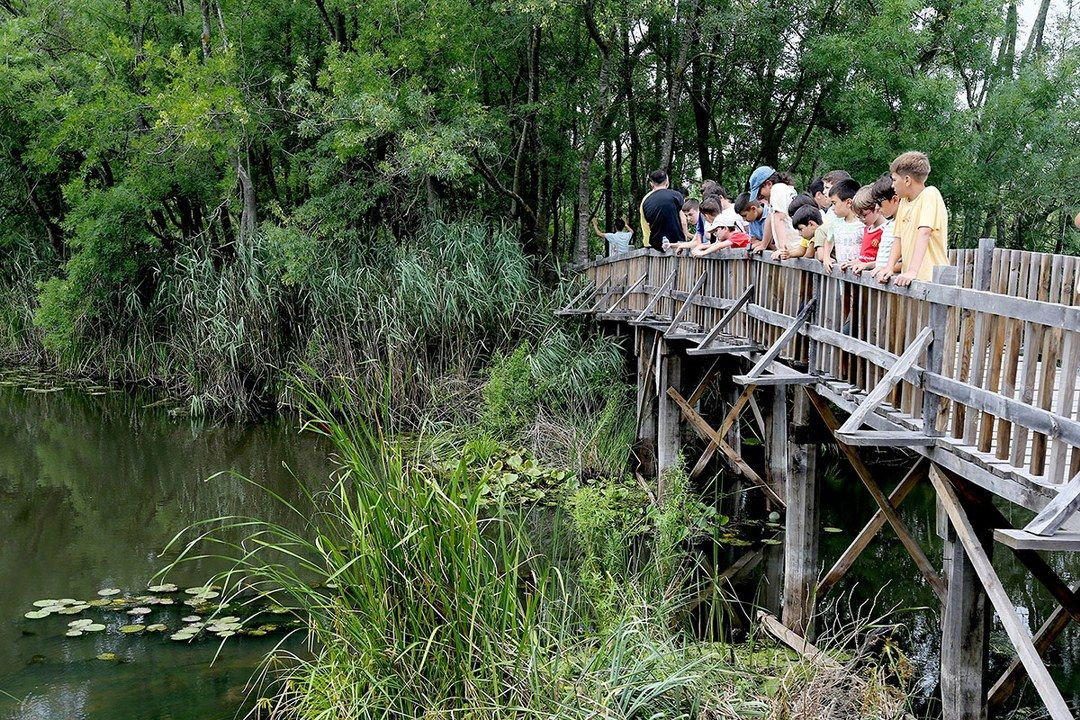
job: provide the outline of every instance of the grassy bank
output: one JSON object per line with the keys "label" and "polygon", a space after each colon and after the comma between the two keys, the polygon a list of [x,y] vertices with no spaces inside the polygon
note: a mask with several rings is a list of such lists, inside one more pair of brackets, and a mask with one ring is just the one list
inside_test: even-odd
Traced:
{"label": "grassy bank", "polygon": [[[495,488],[490,471],[478,469],[485,441],[473,440],[455,457],[450,445],[396,440],[393,421],[379,403],[358,403],[354,396],[307,393],[308,428],[331,438],[339,465],[328,487],[310,499],[316,512],[295,508],[301,527],[295,531],[251,517],[209,521],[207,534],[193,537],[184,554],[196,556],[239,529],[244,538],[212,549],[236,559],[235,569],[219,578],[226,596],[259,588],[306,623],[313,653],[307,658],[277,657],[269,661],[268,716],[300,720],[388,718],[590,718],[903,717],[905,697],[884,667],[864,657],[843,656],[835,667],[801,659],[754,634],[742,645],[702,641],[686,623],[685,607],[702,590],[698,552],[700,504],[681,471],[668,477],[669,493],[659,505],[615,479],[586,481],[565,471],[551,472],[559,485],[551,503],[525,502],[517,487]],[[550,473],[519,459],[508,461],[516,475]],[[718,601],[720,588],[706,588]]]}
{"label": "grassy bank", "polygon": [[7,255],[1,287],[0,350],[9,360],[33,364],[77,375],[156,386],[184,403],[191,412],[245,415],[289,400],[284,375],[306,365],[325,377],[350,378],[376,394],[392,382],[399,412],[417,417],[439,404],[452,408],[461,385],[477,378],[492,355],[510,351],[523,341],[539,342],[550,328],[555,293],[543,286],[512,233],[477,222],[436,223],[425,226],[403,243],[378,233],[359,246],[322,245],[283,230],[255,233],[249,240],[236,243],[224,257],[219,249],[195,244],[151,273],[152,281],[83,307],[69,307],[75,295],[65,295],[54,259],[17,251]]}

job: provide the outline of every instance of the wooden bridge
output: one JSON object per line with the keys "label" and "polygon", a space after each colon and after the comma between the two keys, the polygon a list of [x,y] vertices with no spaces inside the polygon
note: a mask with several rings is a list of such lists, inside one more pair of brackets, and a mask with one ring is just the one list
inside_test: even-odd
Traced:
{"label": "wooden bridge", "polygon": [[[942,697],[946,720],[984,718],[1028,675],[1054,720],[1074,717],[1040,657],[1073,618],[1080,623],[1080,584],[1067,585],[1037,551],[1080,549],[1080,427],[1077,374],[1080,364],[1080,257],[995,249],[992,240],[982,240],[977,250],[952,251],[953,266],[935,268],[934,282],[915,282],[906,289],[848,273],[825,274],[819,262],[799,259],[779,262],[731,249],[703,259],[674,257],[645,249],[591,263],[581,270],[581,291],[560,314],[593,316],[632,336],[637,363],[637,412],[639,447],[659,478],[677,461],[684,425],[705,443],[700,456],[685,458],[694,477],[720,465],[761,489],[769,505],[785,512],[785,541],[775,572],[783,593],[766,600],[794,632],[809,635],[814,602],[843,576],[881,528],[889,524],[942,604]],[[823,441],[835,441],[877,503],[878,510],[834,566],[819,576],[816,447]],[[1060,605],[1033,637],[1005,592],[991,562],[995,545],[1007,547]],[[912,488],[928,478],[936,493],[944,556],[940,573],[895,510]],[[888,496],[859,457],[861,446],[910,448],[919,458]],[[990,607],[997,612],[1018,656],[992,687],[986,680]],[[765,467],[756,469],[741,455],[741,423],[754,422],[766,444]],[[1031,522],[1014,528],[994,503],[994,495],[1031,512]],[[709,410],[701,403],[709,388],[724,399]]]}

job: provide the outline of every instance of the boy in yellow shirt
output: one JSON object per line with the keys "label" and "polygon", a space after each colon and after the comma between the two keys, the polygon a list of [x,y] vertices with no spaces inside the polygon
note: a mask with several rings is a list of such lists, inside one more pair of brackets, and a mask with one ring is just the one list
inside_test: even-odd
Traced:
{"label": "boy in yellow shirt", "polygon": [[931,169],[927,156],[922,152],[910,151],[902,154],[894,160],[890,167],[893,186],[900,201],[896,212],[894,231],[895,238],[888,262],[875,272],[875,277],[883,284],[894,276],[896,261],[902,261],[901,272],[895,279],[897,286],[907,286],[914,280],[931,280],[933,267],[948,264],[948,213],[940,192],[934,187],[925,184]]}

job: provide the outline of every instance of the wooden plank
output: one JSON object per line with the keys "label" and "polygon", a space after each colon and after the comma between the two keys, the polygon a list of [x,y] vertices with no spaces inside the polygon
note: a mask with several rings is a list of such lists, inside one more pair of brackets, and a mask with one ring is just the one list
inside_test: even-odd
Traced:
{"label": "wooden plank", "polygon": [[[812,637],[819,548],[819,487],[816,469],[817,446],[798,443],[789,448],[788,475],[785,480],[785,496],[787,507],[785,518],[784,548],[785,552],[782,618],[784,626],[807,638]],[[810,401],[806,392],[796,391],[793,398],[791,419],[794,426],[807,426],[810,421]]]}
{"label": "wooden plank", "polygon": [[854,449],[844,443],[838,432],[840,425],[832,411],[822,397],[808,388],[806,394],[819,415],[833,434],[841,440],[839,447],[875,501],[879,508],[924,577],[939,599],[944,597],[945,588],[940,576],[936,573],[923,551],[874,479],[871,473]]}
{"label": "wooden plank", "polygon": [[733,305],[731,305],[721,318],[701,342],[695,349],[700,350],[713,343],[719,334],[731,321],[746,304],[754,294],[754,285],[750,284],[743,292]]}
{"label": "wooden plank", "polygon": [[[836,562],[818,583],[818,592],[819,596],[841,580],[873,538],[884,526],[887,521],[885,514],[879,508]],[[920,458],[905,475],[887,498],[889,503],[895,510],[926,475],[926,462],[924,458]]]}
{"label": "wooden plank", "polygon": [[870,413],[881,403],[892,388],[901,380],[904,373],[914,364],[918,357],[931,341],[934,335],[932,329],[928,328],[923,329],[900,357],[895,365],[890,369],[858,408],[852,413],[839,430],[841,434],[854,432],[860,428]]}
{"label": "wooden plank", "polygon": [[642,321],[653,309],[670,287],[675,280],[678,271],[676,267],[669,275],[662,286],[652,297],[645,307],[637,317],[635,321]]}
{"label": "wooden plank", "polygon": [[669,326],[665,332],[666,334],[671,332],[685,315],[691,306],[691,302],[700,290],[707,277],[707,273],[702,273],[698,278],[679,310],[674,316]]}
{"label": "wooden plank", "polygon": [[609,313],[613,312],[618,305],[624,300],[646,280],[648,276],[648,272],[644,272],[636,282],[629,286],[623,294],[604,312]]}
{"label": "wooden plank", "polygon": [[819,664],[827,669],[838,670],[842,667],[838,662],[829,657],[813,644],[789,629],[774,616],[764,611],[759,611],[758,618],[763,628],[783,643],[807,659]]}
{"label": "wooden plank", "polygon": [[980,544],[973,527],[951,484],[935,467],[931,466],[929,476],[953,528],[1000,619],[1019,657],[1053,720],[1075,720],[1028,635],[1028,628],[1018,616],[1015,608],[1004,589],[985,551]]}
{"label": "wooden plank", "polygon": [[[726,416],[717,433],[722,438],[726,435],[731,426],[737,419],[745,407],[756,386],[751,385],[745,388]],[[712,457],[719,448],[717,443],[711,440],[690,473],[690,478],[696,478],[704,471]]]}
{"label": "wooden plank", "polygon": [[736,375],[732,377],[733,382],[740,385],[747,385],[751,384],[763,386],[806,385],[814,385],[820,380],[819,376],[800,373],[774,373],[752,377],[748,375]]}
{"label": "wooden plank", "polygon": [[1080,551],[1080,532],[1060,532],[1054,535],[1048,536],[1035,535],[1020,529],[1000,528],[994,530],[994,539],[1002,544],[1015,550],[1034,550],[1072,552]]}
{"label": "wooden plank", "polygon": [[762,356],[746,376],[751,379],[761,375],[764,371],[779,355],[788,342],[792,339],[809,317],[813,310],[816,300],[811,298],[805,305],[789,326]]}
{"label": "wooden plank", "polygon": [[1034,535],[1049,536],[1057,532],[1064,524],[1080,507],[1080,474],[1076,474],[1066,485],[1061,488],[1057,495],[1023,530]]}
{"label": "wooden plank", "polygon": [[[947,345],[955,350],[956,338],[955,333],[950,337],[946,332],[950,307],[937,303],[932,303],[929,310],[928,326],[932,332],[932,340],[926,348],[926,371],[936,374],[942,374]],[[942,434],[939,429],[938,417],[941,409],[941,395],[931,392],[924,392],[923,396],[922,411],[925,434],[933,436]],[[957,277],[956,267],[938,266],[933,269],[933,281],[940,284],[955,284]]]}
{"label": "wooden plank", "polygon": [[836,436],[841,444],[856,447],[864,446],[879,447],[928,447],[937,445],[937,439],[926,435],[921,431],[883,431],[862,430],[852,432],[842,433],[838,432]]}
{"label": "wooden plank", "polygon": [[[1053,642],[1068,626],[1071,620],[1080,621],[1080,617],[1058,605],[1033,637],[1032,642],[1037,652],[1042,656]],[[1013,693],[1021,680],[1026,676],[1022,662],[1019,658],[1014,658],[1008,667],[988,692],[987,701],[991,709],[996,709]],[[1080,581],[1072,585],[1070,589],[1075,602],[1080,602]]]}

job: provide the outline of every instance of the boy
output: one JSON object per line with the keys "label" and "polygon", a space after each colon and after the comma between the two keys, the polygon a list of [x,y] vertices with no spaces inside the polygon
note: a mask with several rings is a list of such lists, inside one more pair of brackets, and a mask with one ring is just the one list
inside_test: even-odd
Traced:
{"label": "boy", "polygon": [[691,198],[686,200],[682,206],[682,212],[684,227],[684,237],[689,239],[671,243],[671,249],[677,254],[684,250],[688,250],[702,244],[704,236],[704,221],[700,212],[700,202],[696,199]]}
{"label": "boy", "polygon": [[931,280],[934,266],[948,265],[948,215],[946,207],[938,189],[925,183],[932,168],[927,157],[923,152],[909,151],[898,156],[889,167],[895,193],[900,198],[894,227],[895,239],[887,266],[874,273],[882,284],[894,276],[895,262],[900,260],[902,272],[896,278],[897,286],[907,286],[914,280]]}
{"label": "boy", "polygon": [[592,219],[592,227],[595,234],[606,241],[608,246],[608,255],[611,256],[628,252],[633,233],[633,231],[624,218],[617,218],[615,222],[615,226],[618,230],[608,233],[601,232],[597,224],[597,220],[594,215]]}
{"label": "boy", "polygon": [[885,220],[875,268],[875,272],[886,266],[889,261],[895,237],[895,215],[900,201],[894,189],[890,172],[885,172],[873,183],[872,190],[873,199],[877,204],[881,214]]}
{"label": "boy", "polygon": [[781,248],[795,238],[796,234],[786,210],[797,194],[791,176],[786,173],[778,172],[768,166],[760,166],[754,170],[750,178],[750,200],[754,201],[760,198],[769,203],[770,213],[766,225],[766,231],[761,241],[752,245],[751,252],[757,253],[769,248],[772,243]]}
{"label": "boy", "polygon": [[769,214],[769,208],[761,201],[750,201],[750,192],[745,192],[736,197],[733,208],[746,224],[746,232],[750,235],[753,241],[763,242],[766,229],[766,220]]}
{"label": "boy", "polygon": [[820,212],[826,212],[831,206],[831,201],[828,196],[826,189],[825,183],[823,178],[817,178],[808,187],[807,192],[814,200]]}
{"label": "boy", "polygon": [[884,227],[884,219],[877,204],[873,198],[872,187],[868,185],[859,189],[852,201],[852,206],[856,216],[860,218],[864,225],[861,247],[857,258],[842,265],[841,270],[851,270],[854,274],[858,275],[865,270],[871,271],[875,269]]}
{"label": "boy", "polygon": [[821,261],[826,273],[830,273],[837,260],[842,265],[857,258],[861,244],[864,225],[857,217],[852,207],[852,202],[859,187],[858,182],[850,178],[836,183],[830,190],[830,197],[836,218],[825,226]]}
{"label": "boy", "polygon": [[784,260],[789,258],[808,257],[813,255],[815,234],[822,225],[822,216],[820,210],[815,203],[806,203],[792,211],[792,222],[800,236],[799,240],[789,244],[774,255],[774,259]]}
{"label": "boy", "polygon": [[751,243],[751,236],[738,229],[740,218],[733,208],[729,208],[717,214],[706,227],[707,234],[711,234],[713,238],[711,244],[691,251],[694,256],[701,257],[728,248],[747,248]]}
{"label": "boy", "polygon": [[691,214],[696,215],[692,222],[696,228],[695,234],[691,240],[674,246],[677,252],[687,249],[692,254],[710,244],[708,224],[712,222],[721,211],[718,203],[715,198],[710,197],[699,203],[695,200],[689,200],[683,208],[691,208],[686,211],[689,219]]}

